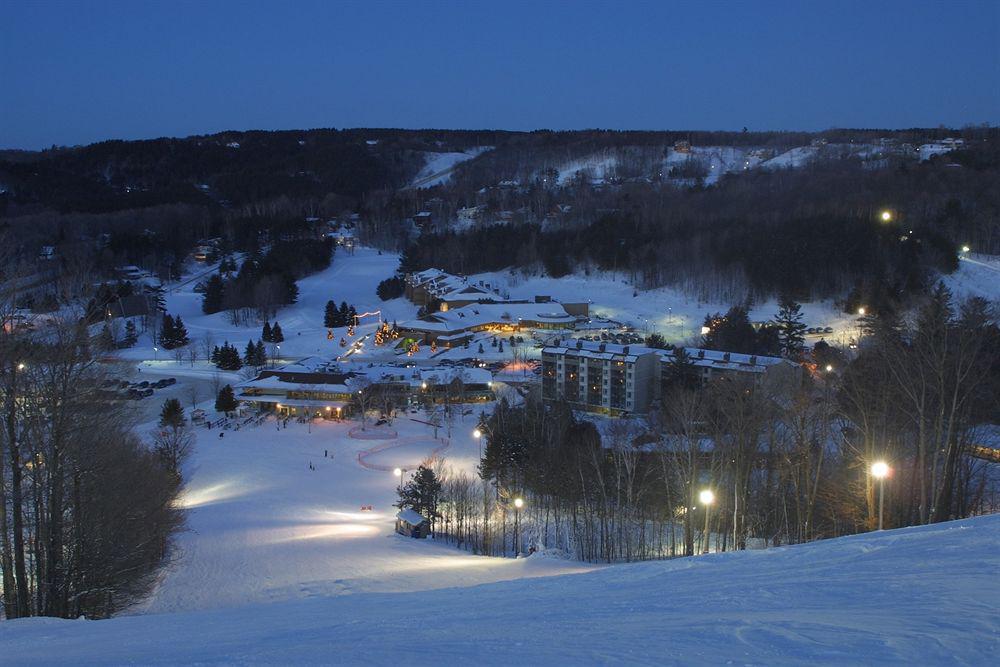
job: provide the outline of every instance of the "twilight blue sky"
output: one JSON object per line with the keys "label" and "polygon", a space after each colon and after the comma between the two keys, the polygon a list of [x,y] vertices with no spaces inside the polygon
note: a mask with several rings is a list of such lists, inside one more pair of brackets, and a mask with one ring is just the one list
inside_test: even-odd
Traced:
{"label": "twilight blue sky", "polygon": [[184,136],[225,130],[354,127],[556,129],[822,129],[832,127],[901,127],[1000,123],[1000,0],[903,1],[851,0],[641,2],[545,1],[388,2],[313,1],[83,2],[0,0],[0,147],[34,148],[87,143],[104,139]]}

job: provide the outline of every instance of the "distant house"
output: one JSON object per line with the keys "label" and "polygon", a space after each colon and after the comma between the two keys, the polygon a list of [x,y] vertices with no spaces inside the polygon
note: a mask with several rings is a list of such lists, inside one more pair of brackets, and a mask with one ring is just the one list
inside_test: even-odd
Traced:
{"label": "distant house", "polygon": [[689,141],[676,141],[674,144],[673,149],[676,153],[687,154],[691,153],[691,145]]}
{"label": "distant house", "polygon": [[428,228],[433,221],[433,216],[431,212],[427,211],[420,211],[412,217],[413,222],[418,228],[423,229]]}
{"label": "distant house", "polygon": [[153,315],[157,312],[156,305],[156,300],[154,296],[146,294],[138,294],[120,298],[108,307],[108,316],[114,318],[124,318],[128,319],[138,317],[145,318]]}
{"label": "distant house", "polygon": [[396,532],[405,536],[422,539],[430,535],[430,521],[419,513],[412,509],[404,509],[396,514]]}

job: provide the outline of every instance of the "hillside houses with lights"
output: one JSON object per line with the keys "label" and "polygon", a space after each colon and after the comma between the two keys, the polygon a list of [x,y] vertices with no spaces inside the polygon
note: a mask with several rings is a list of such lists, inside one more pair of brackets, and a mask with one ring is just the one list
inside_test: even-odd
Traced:
{"label": "hillside houses with lights", "polygon": [[[547,403],[565,400],[575,409],[615,416],[647,413],[674,359],[674,351],[637,346],[569,339],[544,348],[542,352],[542,399]],[[685,349],[703,384],[721,375],[735,373],[751,377],[757,382],[796,382],[801,376],[801,366],[783,358],[755,355],[750,355],[693,348]]]}
{"label": "hillside houses with lights", "polygon": [[436,269],[429,269],[422,272],[407,274],[404,280],[404,296],[418,306],[426,306],[433,302],[440,302],[443,309],[460,307],[486,299],[501,300],[506,297],[489,284],[482,281],[470,283],[468,278],[452,274]]}

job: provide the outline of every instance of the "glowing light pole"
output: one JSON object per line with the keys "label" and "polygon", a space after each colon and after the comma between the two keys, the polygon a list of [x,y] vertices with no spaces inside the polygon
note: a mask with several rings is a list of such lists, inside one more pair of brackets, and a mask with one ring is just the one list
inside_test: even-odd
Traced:
{"label": "glowing light pole", "polygon": [[700,492],[699,496],[699,500],[705,508],[705,528],[704,526],[705,541],[703,553],[705,554],[709,553],[709,528],[710,508],[715,499],[714,493],[710,490],[706,489]]}
{"label": "glowing light pole", "polygon": [[154,352],[154,361],[158,359],[158,347],[154,346],[153,348]]}
{"label": "glowing light pole", "polygon": [[393,470],[393,475],[398,478],[397,487],[397,495],[401,495],[401,488],[402,476],[406,471],[402,468],[398,467]]}
{"label": "glowing light pole", "polygon": [[891,222],[893,218],[893,213],[889,210],[883,210],[880,214],[881,221],[886,223]]}
{"label": "glowing light pole", "polygon": [[889,474],[890,469],[887,463],[883,461],[877,461],[871,465],[870,471],[873,477],[879,480],[879,509],[878,530],[883,530],[884,504],[884,483],[885,477]]}
{"label": "glowing light pole", "polygon": [[516,497],[513,502],[515,509],[515,522],[514,545],[515,558],[519,552],[519,520],[520,510],[524,507],[524,502],[522,498]]}
{"label": "glowing light pole", "polygon": [[482,456],[482,438],[483,432],[477,427],[473,432],[473,437],[477,438],[479,447],[479,458],[481,462]]}

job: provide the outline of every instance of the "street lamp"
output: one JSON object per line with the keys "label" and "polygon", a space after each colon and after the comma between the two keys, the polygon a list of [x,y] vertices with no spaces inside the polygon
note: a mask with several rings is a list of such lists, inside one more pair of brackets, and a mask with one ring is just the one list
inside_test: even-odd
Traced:
{"label": "street lamp", "polygon": [[962,253],[969,253],[971,249],[970,246],[966,245],[963,245],[961,249]]}
{"label": "street lamp", "polygon": [[405,472],[407,472],[407,469],[398,467],[393,470],[393,475],[398,478],[397,490],[397,494],[401,496],[402,481],[402,477]]}
{"label": "street lamp", "polygon": [[517,556],[519,547],[519,514],[524,505],[524,500],[518,496],[513,502],[515,509],[515,522],[514,545],[515,558]]}
{"label": "street lamp", "polygon": [[714,503],[715,497],[713,491],[706,489],[699,492],[699,500],[705,508],[705,526],[704,531],[705,537],[704,554],[709,553],[709,528],[710,506]]}
{"label": "street lamp", "polygon": [[828,372],[828,373],[833,371],[833,367],[832,364],[827,364],[825,367],[826,372]]}
{"label": "street lamp", "polygon": [[873,477],[879,480],[879,511],[878,530],[883,530],[884,504],[884,481],[886,476],[888,476],[890,469],[887,463],[883,461],[877,461],[871,465],[870,471]]}
{"label": "street lamp", "polygon": [[880,215],[881,220],[884,222],[890,222],[893,217],[892,212],[888,210],[883,210]]}
{"label": "street lamp", "polygon": [[157,360],[158,347],[154,346],[153,348],[154,352],[154,360]]}
{"label": "street lamp", "polygon": [[482,438],[483,432],[477,427],[473,432],[473,436],[478,440],[479,450],[479,455],[480,461],[482,458]]}
{"label": "street lamp", "polygon": [[866,309],[863,307],[859,307],[857,312],[859,316],[864,316],[866,313]]}

